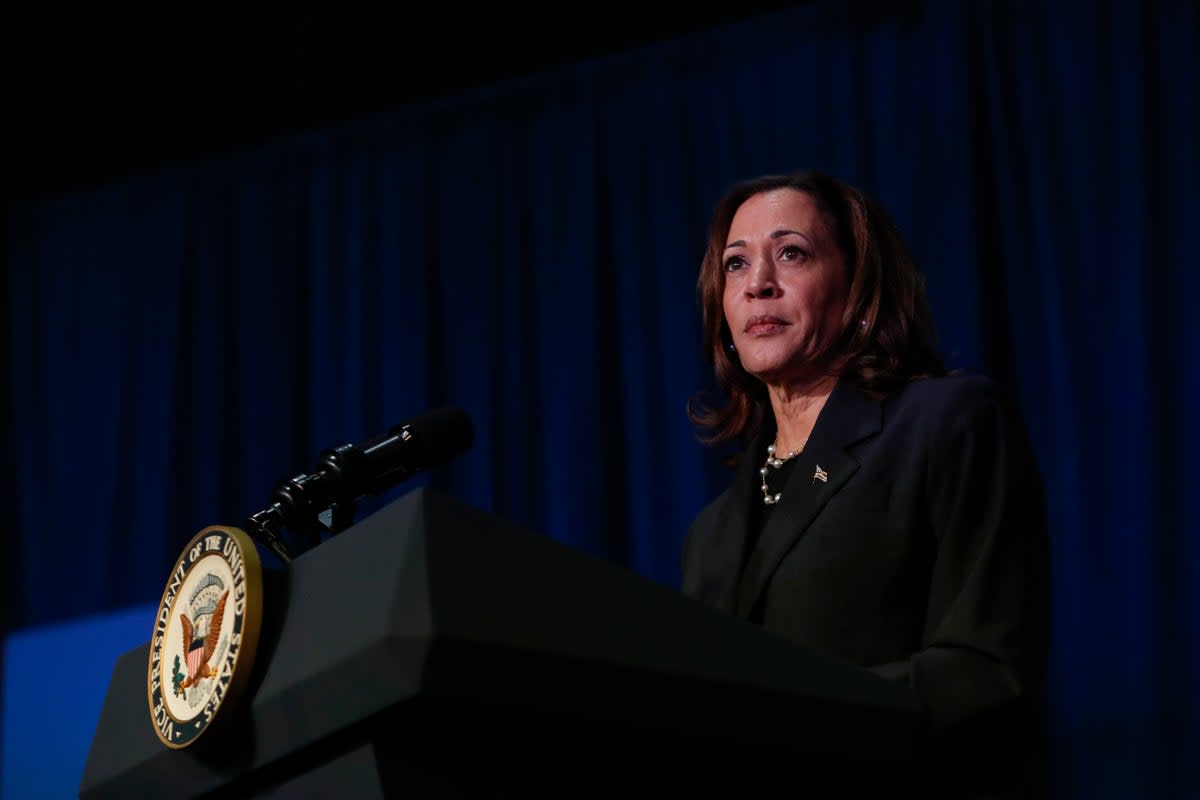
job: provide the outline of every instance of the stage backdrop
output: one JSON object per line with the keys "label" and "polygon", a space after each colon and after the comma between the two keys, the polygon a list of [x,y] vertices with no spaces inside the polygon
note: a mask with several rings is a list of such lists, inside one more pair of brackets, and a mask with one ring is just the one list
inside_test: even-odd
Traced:
{"label": "stage backdrop", "polygon": [[474,448],[426,480],[479,506],[674,587],[685,526],[726,480],[715,458],[698,444],[683,412],[689,395],[712,384],[702,360],[694,285],[709,208],[731,181],[759,173],[818,167],[855,183],[890,207],[926,270],[933,306],[951,364],[989,371],[1014,391],[1026,416],[1049,492],[1056,594],[1050,729],[1061,798],[1181,797],[1197,790],[1198,717],[1200,528],[1195,518],[1200,380],[1198,321],[1197,12],[1195,2],[826,2],[399,111],[383,118],[16,209],[8,221],[5,324],[6,624],[19,629],[155,602],[183,543],[209,523],[238,523],[267,504],[278,480],[313,469],[323,447],[365,438],[442,403],[463,406],[477,426]]}

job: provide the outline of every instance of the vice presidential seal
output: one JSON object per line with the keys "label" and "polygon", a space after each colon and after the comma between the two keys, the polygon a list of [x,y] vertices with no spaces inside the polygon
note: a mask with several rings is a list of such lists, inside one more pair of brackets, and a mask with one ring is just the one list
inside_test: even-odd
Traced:
{"label": "vice presidential seal", "polygon": [[200,531],[184,549],[169,578],[158,609],[151,644],[147,679],[150,716],[159,740],[172,749],[186,748],[217,721],[229,716],[249,678],[258,641],[262,614],[262,564],[252,539],[241,529],[212,525]]}

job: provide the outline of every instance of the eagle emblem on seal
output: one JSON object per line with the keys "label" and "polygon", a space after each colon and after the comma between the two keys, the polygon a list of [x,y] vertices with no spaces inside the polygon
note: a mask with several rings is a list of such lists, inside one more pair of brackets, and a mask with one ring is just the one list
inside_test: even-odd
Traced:
{"label": "eagle emblem on seal", "polygon": [[229,591],[218,576],[210,573],[201,582],[192,595],[188,608],[193,614],[179,613],[182,630],[183,648],[186,660],[186,673],[176,676],[174,688],[177,695],[186,698],[186,690],[206,678],[216,676],[218,671],[209,664],[221,640],[221,632]]}

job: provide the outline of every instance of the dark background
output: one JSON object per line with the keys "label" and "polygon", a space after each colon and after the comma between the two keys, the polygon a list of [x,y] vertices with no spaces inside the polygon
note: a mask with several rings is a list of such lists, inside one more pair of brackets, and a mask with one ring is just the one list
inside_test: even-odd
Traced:
{"label": "dark background", "polygon": [[[479,424],[475,448],[436,478],[462,499],[665,583],[676,580],[683,525],[723,484],[681,415],[684,398],[712,377],[699,358],[692,287],[708,207],[732,179],[795,166],[822,167],[862,187],[892,209],[928,275],[931,301],[952,364],[988,370],[1014,389],[1032,433],[1050,500],[1056,573],[1049,731],[1062,800],[1199,797],[1200,695],[1190,690],[1200,669],[1200,536],[1194,511],[1200,450],[1200,324],[1197,16],[1196,0],[900,0],[814,0],[797,9],[647,11],[643,8],[423,7],[414,15],[350,5],[91,7],[23,0],[5,5],[7,195],[7,266],[0,294],[0,420],[0,507],[7,509],[0,609],[5,621],[4,781],[76,781],[108,675],[105,659],[144,640],[146,608],[159,598],[162,574],[199,527],[260,509],[275,480],[311,468],[321,447],[364,438],[437,402],[460,399]],[[128,641],[92,624],[115,617],[127,624]]]}
{"label": "dark background", "polygon": [[389,112],[408,104],[652,43],[804,3],[744,2],[733,4],[552,4],[527,6],[453,3],[365,4],[323,2],[159,5],[17,1],[8,3],[5,51],[9,54],[10,202],[86,188],[197,158],[261,144],[276,137]]}

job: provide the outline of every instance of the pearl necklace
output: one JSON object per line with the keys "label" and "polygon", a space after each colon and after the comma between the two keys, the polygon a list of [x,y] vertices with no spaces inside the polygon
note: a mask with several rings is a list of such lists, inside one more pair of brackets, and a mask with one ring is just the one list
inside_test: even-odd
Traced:
{"label": "pearl necklace", "polygon": [[798,449],[791,451],[781,458],[775,457],[776,445],[773,441],[767,448],[767,456],[763,466],[759,469],[762,481],[761,485],[765,505],[773,505],[779,502],[781,498],[781,492],[771,493],[767,483],[767,477],[771,468],[779,469],[783,464],[801,453],[807,442],[802,443]]}

